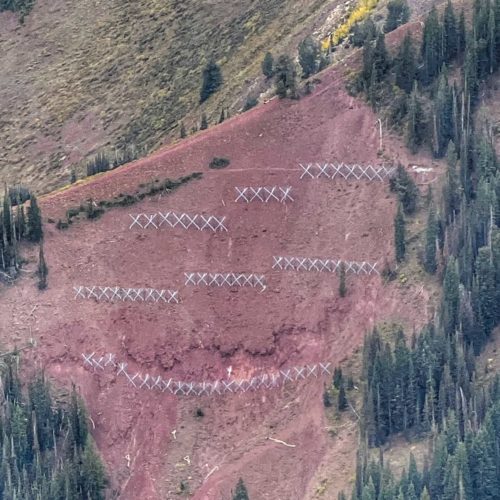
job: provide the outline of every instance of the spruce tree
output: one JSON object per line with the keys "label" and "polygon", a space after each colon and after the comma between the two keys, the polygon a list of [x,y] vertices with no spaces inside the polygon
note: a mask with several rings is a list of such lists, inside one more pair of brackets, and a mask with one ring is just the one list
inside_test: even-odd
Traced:
{"label": "spruce tree", "polygon": [[244,482],[242,478],[240,478],[237,483],[235,491],[232,497],[232,500],[249,500],[247,489]]}
{"label": "spruce tree", "polygon": [[410,96],[408,106],[408,114],[406,132],[406,143],[412,153],[416,153],[421,145],[422,145],[425,137],[425,129],[426,127],[424,114],[420,97],[419,95],[416,80],[413,85],[413,89]]}
{"label": "spruce tree", "polygon": [[455,258],[451,257],[447,262],[443,284],[442,314],[443,326],[445,333],[449,335],[454,335],[459,325],[459,307],[460,303],[459,286],[459,282],[457,264]]}
{"label": "spruce tree", "polygon": [[224,121],[226,117],[225,116],[225,112],[224,107],[221,111],[218,124],[225,122]]}
{"label": "spruce tree", "polygon": [[302,73],[303,78],[307,78],[313,74],[317,72],[319,65],[320,53],[320,49],[317,43],[311,36],[307,36],[304,40],[301,41],[298,48],[299,56],[299,63],[302,69],[303,75]]}
{"label": "spruce tree", "polygon": [[205,113],[202,113],[201,117],[200,126],[200,130],[206,130],[208,127],[208,122],[207,117]]}
{"label": "spruce tree", "polygon": [[456,164],[458,160],[454,142],[450,141],[448,144],[447,153],[447,172],[446,181],[443,187],[444,215],[447,222],[453,221],[460,208],[459,180],[457,176]]}
{"label": "spruce tree", "polygon": [[280,98],[284,98],[288,96],[292,98],[296,98],[296,73],[295,66],[291,58],[286,55],[281,55],[277,61],[275,69],[275,79],[276,93]]}
{"label": "spruce tree", "polygon": [[343,411],[348,407],[348,403],[345,388],[343,383],[340,387],[338,395],[338,402],[337,406],[339,411]]}
{"label": "spruce tree", "polygon": [[395,252],[397,262],[400,262],[404,260],[406,251],[405,242],[406,233],[405,228],[405,221],[402,209],[401,204],[398,204],[398,208],[394,223],[394,230]]}
{"label": "spruce tree", "polygon": [[387,6],[388,12],[385,24],[384,25],[384,32],[388,33],[394,30],[398,27],[408,22],[410,15],[410,9],[407,0],[390,0]]}
{"label": "spruce tree", "polygon": [[223,82],[222,73],[219,67],[215,61],[210,60],[204,69],[202,75],[202,84],[200,92],[200,104],[204,102],[213,94],[220,88]]}
{"label": "spruce tree", "polygon": [[399,48],[394,62],[395,76],[395,83],[408,94],[410,94],[413,88],[415,77],[416,79],[416,61],[412,38],[408,31],[405,36],[402,43]]}
{"label": "spruce tree", "polygon": [[421,80],[424,85],[428,85],[439,72],[443,61],[442,42],[442,29],[439,20],[436,8],[433,7],[425,21],[422,40],[421,53],[423,64]]}
{"label": "spruce tree", "polygon": [[459,36],[457,22],[453,6],[451,0],[448,0],[443,16],[443,44],[444,58],[446,62],[450,62],[457,56],[459,43],[458,36]]}
{"label": "spruce tree", "polygon": [[38,206],[36,195],[32,194],[31,197],[30,205],[28,209],[28,237],[30,241],[34,242],[38,242],[42,239],[43,235],[42,222],[41,212]]}
{"label": "spruce tree", "polygon": [[436,249],[437,235],[438,229],[436,215],[434,207],[431,205],[428,216],[426,234],[426,239],[424,261],[424,267],[427,272],[431,274],[435,273],[437,269]]}
{"label": "spruce tree", "polygon": [[180,126],[180,138],[182,139],[186,138],[187,134],[186,129],[183,121],[182,123],[181,121]]}
{"label": "spruce tree", "polygon": [[266,52],[266,53],[261,65],[263,75],[268,79],[271,78],[274,74],[274,60],[272,55],[271,52]]}
{"label": "spruce tree", "polygon": [[105,470],[88,437],[87,442],[81,458],[81,468],[79,471],[81,477],[80,482],[85,499],[86,498],[94,500],[104,500],[105,498],[104,491],[106,484]]}
{"label": "spruce tree", "polygon": [[43,241],[40,241],[39,252],[38,275],[39,280],[38,285],[39,290],[44,290],[47,286],[47,282],[48,268],[44,256],[43,245]]}

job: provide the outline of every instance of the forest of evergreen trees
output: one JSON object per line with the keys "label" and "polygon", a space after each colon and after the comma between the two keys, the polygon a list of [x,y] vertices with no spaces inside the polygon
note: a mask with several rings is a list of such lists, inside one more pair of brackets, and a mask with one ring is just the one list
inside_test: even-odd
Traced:
{"label": "forest of evergreen trees", "polygon": [[[35,195],[28,192],[26,196],[21,189],[11,189],[9,193],[6,187],[4,195],[2,207],[0,210],[0,279],[4,278],[11,279],[15,277],[22,261],[19,250],[19,244],[23,240],[39,243],[43,237],[42,218],[40,209]],[[29,198],[29,205],[26,212],[23,202]]]}
{"label": "forest of evergreen trees", "polygon": [[[367,460],[367,448],[360,448],[352,500],[393,499],[500,499],[500,378],[487,390],[477,380],[475,356],[479,354],[500,321],[500,165],[495,151],[491,127],[472,118],[485,80],[500,67],[500,0],[474,0],[472,27],[467,29],[463,12],[457,17],[450,1],[441,16],[433,8],[425,22],[419,54],[409,34],[405,37],[394,60],[390,61],[382,34],[373,35],[364,51],[364,65],[361,81],[369,99],[376,109],[387,108],[394,122],[406,123],[408,146],[414,151],[427,142],[436,157],[447,156],[447,174],[440,203],[429,198],[429,212],[422,265],[427,272],[439,274],[443,284],[442,300],[435,321],[407,342],[402,331],[398,332],[394,347],[383,341],[376,330],[365,339],[363,366],[363,400],[361,432],[365,446],[381,446],[394,434],[402,433],[408,437],[432,435],[432,457],[420,472],[412,457],[407,471],[397,480],[384,465],[382,456],[378,462]],[[395,240],[398,261],[404,260],[404,204],[400,193],[401,208],[396,217]],[[461,79],[449,83],[449,66],[461,68]]]}
{"label": "forest of evergreen trees", "polygon": [[2,385],[0,408],[0,446],[2,450],[0,462],[0,498],[24,500],[103,500],[106,482],[104,468],[92,445],[88,430],[86,411],[79,397],[73,388],[69,401],[62,403],[52,399],[50,387],[43,375],[39,375],[30,382],[26,392],[22,390],[17,370],[17,357],[8,358],[1,377]]}
{"label": "forest of evergreen trees", "polygon": [[[397,480],[389,468],[385,467],[382,453],[379,460],[368,460],[366,453],[358,453],[355,483],[351,497],[352,500],[396,499],[401,500],[469,500],[499,499],[500,493],[500,377],[497,376],[486,391],[477,391],[471,400],[466,418],[466,423],[452,410],[442,422],[441,430],[435,433],[433,440],[433,455],[431,461],[425,461],[420,471],[414,458],[411,454],[409,464]],[[346,500],[346,495],[341,493],[338,500]]]}

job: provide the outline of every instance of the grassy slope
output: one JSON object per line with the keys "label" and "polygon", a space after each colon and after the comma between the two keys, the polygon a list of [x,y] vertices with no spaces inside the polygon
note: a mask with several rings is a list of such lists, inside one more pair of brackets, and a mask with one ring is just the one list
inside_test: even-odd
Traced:
{"label": "grassy slope", "polygon": [[228,2],[222,0],[186,1],[137,0],[133,2],[122,0],[38,0],[33,10],[22,26],[11,13],[0,14],[0,51],[3,70],[0,75],[0,119],[3,133],[0,137],[0,176],[8,182],[23,181],[40,190],[47,191],[68,178],[68,166],[103,148],[112,149],[118,143],[134,144],[138,148],[153,148],[177,126],[179,120],[187,115],[186,123],[189,129],[199,117],[198,96],[202,68],[212,53],[221,64],[227,81],[221,92],[207,103],[207,112],[212,121],[218,118],[222,105],[237,110],[260,74],[260,62],[266,50],[288,50],[296,45],[303,31],[314,30],[341,0],[251,0]]}

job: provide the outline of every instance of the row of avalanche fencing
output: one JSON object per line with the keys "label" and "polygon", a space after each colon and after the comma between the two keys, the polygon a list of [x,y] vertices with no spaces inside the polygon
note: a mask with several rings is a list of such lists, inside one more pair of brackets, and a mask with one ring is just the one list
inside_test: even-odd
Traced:
{"label": "row of avalanche fencing", "polygon": [[103,356],[98,356],[94,353],[82,354],[84,366],[96,372],[109,370],[126,379],[130,385],[138,389],[147,389],[162,392],[169,392],[174,395],[185,396],[201,396],[220,395],[228,393],[243,393],[260,389],[269,389],[282,387],[288,384],[292,384],[311,377],[315,378],[332,375],[331,363],[327,362],[293,367],[269,372],[260,373],[248,378],[230,378],[211,381],[189,382],[177,380],[147,373],[143,374],[129,369],[127,363],[117,361],[115,354],[107,354]]}

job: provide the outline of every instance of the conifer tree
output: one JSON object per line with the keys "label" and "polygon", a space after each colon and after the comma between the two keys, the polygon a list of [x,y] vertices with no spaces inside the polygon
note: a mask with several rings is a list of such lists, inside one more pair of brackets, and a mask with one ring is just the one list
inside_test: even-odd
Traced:
{"label": "conifer tree", "polygon": [[275,79],[276,93],[280,98],[284,98],[288,96],[292,98],[296,98],[296,73],[295,66],[291,58],[286,55],[281,55],[277,61],[275,69]]}
{"label": "conifer tree", "polygon": [[233,495],[232,500],[249,500],[248,492],[244,482],[242,478],[240,478],[237,483],[235,491]]}
{"label": "conifer tree", "polygon": [[422,40],[421,56],[423,61],[423,70],[421,76],[421,80],[424,85],[428,85],[439,72],[443,61],[442,46],[442,36],[441,27],[436,9],[434,5],[425,21]]}
{"label": "conifer tree", "polygon": [[348,407],[348,403],[345,389],[344,384],[341,384],[338,395],[338,404],[337,406],[339,411],[343,411]]}
{"label": "conifer tree", "polygon": [[298,48],[299,56],[299,63],[302,69],[302,74],[303,78],[307,78],[313,74],[317,72],[319,65],[320,53],[320,49],[317,43],[311,36],[307,36],[304,40],[301,41]]}
{"label": "conifer tree", "polygon": [[436,272],[437,268],[436,250],[437,234],[438,230],[435,210],[432,205],[429,210],[426,233],[425,255],[424,258],[424,268],[428,273],[433,274]]}
{"label": "conifer tree", "polygon": [[200,104],[204,102],[222,86],[223,80],[222,73],[220,68],[214,60],[210,60],[204,69],[202,75],[202,84],[200,92]]}
{"label": "conifer tree", "polygon": [[271,52],[266,52],[266,53],[261,65],[263,75],[268,79],[271,78],[274,74],[274,60],[272,55]]}
{"label": "conifer tree", "polygon": [[36,195],[32,194],[31,197],[30,205],[28,209],[28,236],[31,242],[38,242],[42,239],[43,235],[42,224],[41,212],[38,206]]}
{"label": "conifer tree", "polygon": [[218,122],[219,124],[225,121],[225,112],[224,107],[221,111],[221,113],[219,118],[219,122]]}
{"label": "conifer tree", "polygon": [[43,241],[40,241],[39,252],[38,275],[39,278],[38,285],[39,290],[44,290],[47,286],[47,282],[48,268],[44,256],[43,245]]}
{"label": "conifer tree", "polygon": [[459,307],[460,303],[459,286],[459,282],[457,264],[455,258],[451,257],[447,262],[443,284],[443,302],[442,307],[443,325],[445,333],[449,335],[454,335],[459,325]]}
{"label": "conifer tree", "polygon": [[448,62],[452,61],[458,54],[459,36],[456,17],[451,0],[448,0],[443,16],[443,42],[444,60]]}
{"label": "conifer tree", "polygon": [[446,222],[451,222],[455,217],[459,210],[460,204],[459,181],[457,175],[456,165],[458,160],[454,142],[450,141],[448,144],[447,153],[447,173],[446,182],[443,188],[444,212]]}
{"label": "conifer tree", "polygon": [[208,128],[208,122],[207,117],[205,113],[202,113],[201,118],[200,126],[200,130],[204,130]]}
{"label": "conifer tree", "polygon": [[413,85],[413,89],[410,96],[408,106],[408,113],[406,137],[406,141],[407,145],[412,152],[417,153],[418,149],[423,143],[425,136],[425,120],[421,100],[419,95],[416,80]]}
{"label": "conifer tree", "polygon": [[387,33],[394,30],[398,27],[408,22],[410,15],[410,9],[407,0],[390,0],[387,6],[388,12],[385,24],[384,25],[384,32]]}
{"label": "conifer tree", "polygon": [[416,64],[412,38],[408,31],[405,36],[396,56],[394,64],[395,68],[395,81],[398,86],[408,94],[412,91],[416,74]]}
{"label": "conifer tree", "polygon": [[87,442],[82,455],[80,472],[82,489],[86,498],[94,500],[105,500],[104,491],[106,484],[106,478],[104,469],[102,463],[94,450],[89,438],[87,438]]}
{"label": "conifer tree", "polygon": [[399,203],[394,225],[395,254],[397,262],[400,262],[404,260],[406,251],[405,242],[406,233],[405,226],[405,221],[402,209]]}

